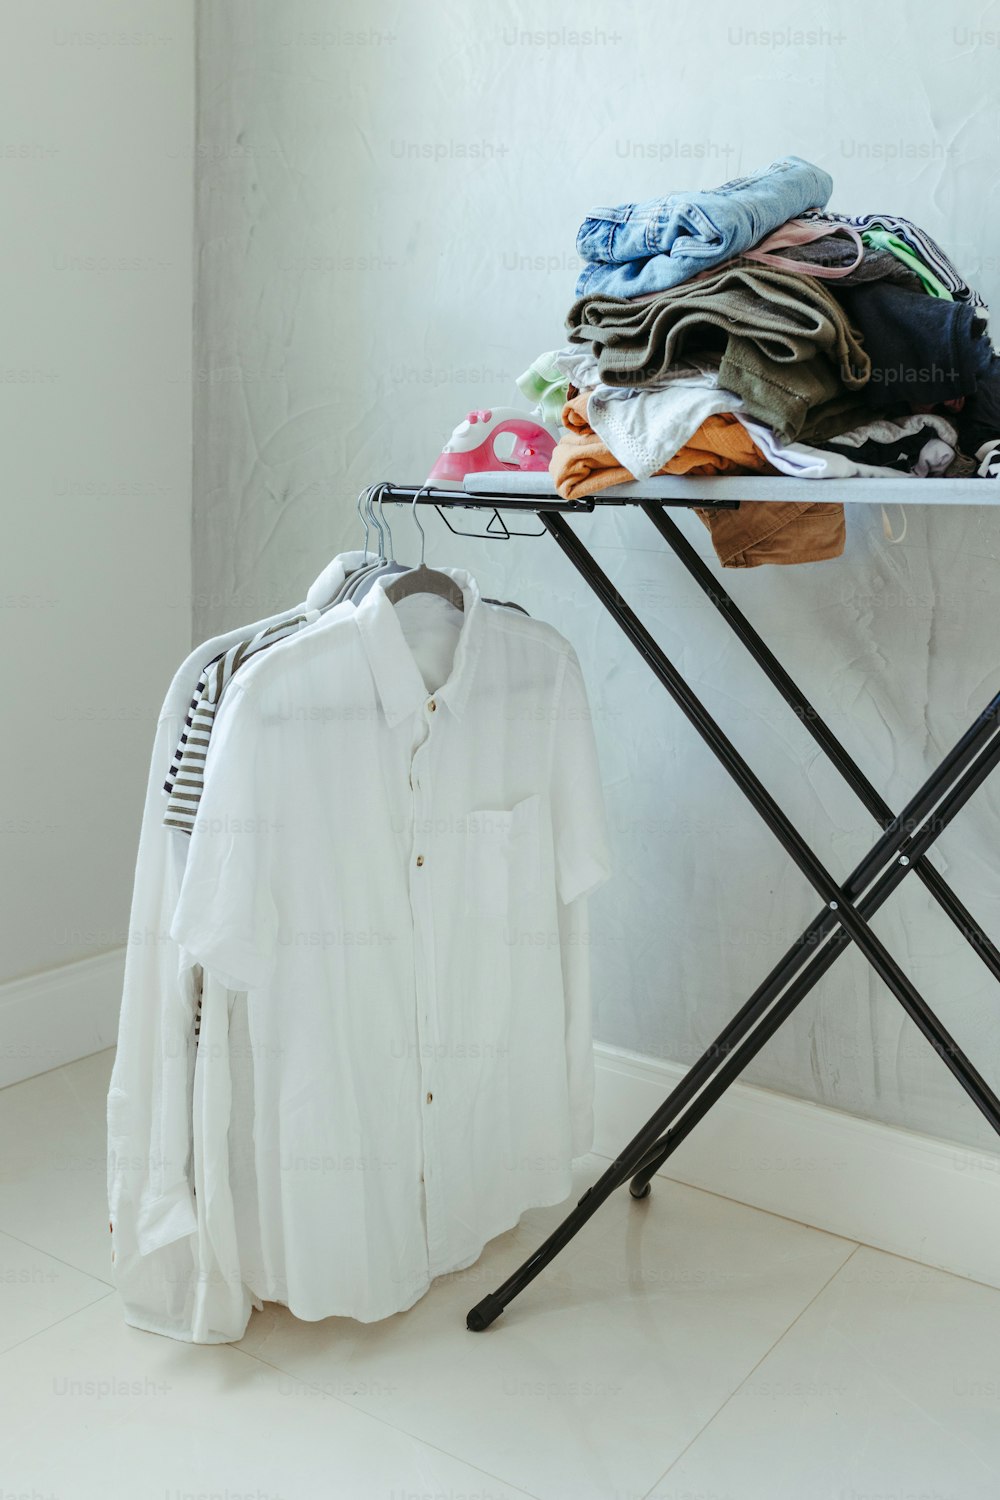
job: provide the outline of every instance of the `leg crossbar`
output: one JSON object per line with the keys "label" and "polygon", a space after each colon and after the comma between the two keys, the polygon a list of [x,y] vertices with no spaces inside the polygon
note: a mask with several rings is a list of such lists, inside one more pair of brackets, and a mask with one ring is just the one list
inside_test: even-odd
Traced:
{"label": "leg crossbar", "polygon": [[651,1118],[551,1235],[503,1285],[468,1311],[467,1327],[483,1331],[571,1239],[612,1192],[630,1178],[633,1197],[648,1195],[650,1179],[851,942],[855,943],[996,1131],[1000,1134],[1000,1100],[870,928],[868,921],[912,869],[996,976],[1000,979],[1000,953],[925,856],[932,844],[1000,761],[1000,694],[991,701],[897,817],[893,813],[659,504],[643,502],[639,505],[884,830],[881,837],[844,883],[838,885],[559,513],[539,511],[542,522],[823,900],[823,908]]}

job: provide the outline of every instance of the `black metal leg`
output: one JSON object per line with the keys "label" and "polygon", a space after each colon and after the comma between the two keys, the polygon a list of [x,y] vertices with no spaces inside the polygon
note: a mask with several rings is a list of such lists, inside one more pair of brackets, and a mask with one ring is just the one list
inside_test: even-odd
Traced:
{"label": "black metal leg", "polygon": [[961,1053],[936,1016],[874,932],[852,906],[844,901],[844,893],[644,626],[620,595],[561,515],[543,512],[540,519],[640,652],[651,669],[815,889],[913,1021],[932,1044],[992,1125],[1000,1134],[1000,1100]]}
{"label": "black metal leg", "polygon": [[[851,940],[841,927],[813,960],[817,973],[802,974],[746,1040],[727,1057],[719,1039],[709,1051],[723,1057],[723,1066],[680,1121],[662,1137],[663,1130],[681,1112],[675,1102],[687,1082],[687,1075],[550,1236],[522,1264],[497,1290],[480,1301],[467,1315],[467,1326],[473,1331],[483,1331],[526,1286],[548,1265],[616,1189],[635,1173],[654,1150],[662,1161],[670,1155],[766,1042],[773,1035]],[[952,792],[914,836],[914,846],[922,855],[1000,762],[1000,733],[965,770]],[[871,916],[904,878],[912,866],[895,862],[860,902],[865,916]]]}
{"label": "black metal leg", "polygon": [[[830,760],[869,811],[885,827],[893,821],[894,814],[848,752],[673,521],[658,504],[646,500],[638,504],[707,597],[721,614]],[[1000,980],[1000,951],[937,871],[927,860],[919,860],[913,870],[997,980]]]}
{"label": "black metal leg", "polygon": [[[856,910],[850,903],[858,895],[851,882],[839,888],[628,606],[560,516],[543,512],[540,518],[684,712],[828,905],[770,977],[598,1182],[583,1197],[567,1219],[503,1286],[469,1311],[467,1325],[476,1332],[486,1327],[565,1245],[611,1192],[638,1169],[656,1165],[687,1133],[818,979],[819,973],[804,973],[778,1006],[773,1006],[779,973],[787,980],[801,964],[797,955],[808,956],[807,940],[828,938],[827,945],[809,968],[824,959],[824,971],[848,942],[854,940],[993,1125],[1000,1132],[1000,1102],[867,926],[870,902],[878,891],[880,904],[945,826],[943,808],[914,836],[903,820],[921,800],[933,806],[942,793],[946,766],[967,766],[976,749],[992,735],[997,719],[997,701],[991,704],[902,816],[892,820],[880,846],[895,834],[899,850],[912,841],[915,853],[903,855]],[[962,778],[963,797],[953,803],[951,816],[1000,759],[1000,738]],[[704,1091],[681,1123],[664,1138],[662,1132],[701,1087]],[[876,868],[870,857],[855,874],[863,887]],[[757,1028],[737,1052],[733,1044],[753,1026]],[[718,1075],[707,1088],[706,1081],[714,1070]],[[868,862],[865,879],[859,874]]]}
{"label": "black metal leg", "polygon": [[[847,879],[843,888],[845,897],[853,902],[890,861],[907,861],[898,865],[904,871],[915,866],[911,845],[913,835],[962,772],[989,743],[1000,721],[1000,700],[998,696],[965,733]],[[708,1081],[728,1052],[752,1028],[796,976],[815,956],[819,948],[838,925],[836,915],[825,908],[813,919],[703,1055],[692,1066],[670,1096],[677,1114]],[[639,1175],[633,1185],[633,1196],[644,1197],[649,1178]],[[813,983],[821,976],[817,971]]]}
{"label": "black metal leg", "polygon": [[[640,505],[763,669],[858,795],[888,829],[913,829],[933,804],[933,793],[947,784],[975,744],[977,726],[996,716],[1000,699],[995,699],[896,819],[826,724],[675,525],[651,502]],[[801,965],[809,955],[803,944],[815,945],[835,924],[822,913],[762,984],[704,1056],[690,1070],[671,1097],[679,1111],[706,1082],[714,1063],[748,1031],[762,1010],[782,990],[794,968]],[[896,844],[901,853],[905,847],[913,868],[993,973],[999,977],[996,947],[929,862],[916,856],[905,844]],[[883,835],[850,877],[844,889],[858,895],[880,864],[888,842]],[[629,1188],[634,1197],[645,1197],[649,1181],[669,1154],[669,1149],[652,1154],[652,1166],[638,1173]],[[828,965],[808,970],[814,977],[801,993],[805,994]]]}
{"label": "black metal leg", "polygon": [[[629,1188],[634,1197],[645,1197],[652,1177],[669,1156],[832,965],[851,941],[842,927],[836,930],[739,1049],[731,1046],[736,1037],[715,1050],[720,1066],[677,1126],[673,1126],[649,1149]],[[1000,762],[1000,734],[996,736],[935,810],[933,816],[915,833],[909,847],[911,864],[896,860],[859,902],[858,911],[868,920],[907,876],[914,860],[922,855]],[[671,1115],[675,1120],[683,1103]],[[676,1088],[670,1098],[676,1100]]]}

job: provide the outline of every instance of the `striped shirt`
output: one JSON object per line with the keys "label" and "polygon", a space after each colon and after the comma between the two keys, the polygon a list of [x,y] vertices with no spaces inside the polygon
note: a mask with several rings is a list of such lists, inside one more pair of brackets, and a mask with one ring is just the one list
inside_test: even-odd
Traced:
{"label": "striped shirt", "polygon": [[199,678],[185,715],[183,731],[172,756],[169,770],[162,789],[168,794],[172,793],[196,710],[207,686],[209,669],[221,660],[221,654],[205,666]]}
{"label": "striped shirt", "polygon": [[853,216],[823,210],[807,210],[798,217],[807,220],[833,221],[862,230],[880,228],[902,238],[958,300],[965,301],[988,312],[987,304],[980,294],[968,285],[950,260],[930,236],[907,219],[887,214],[872,214]]}
{"label": "striped shirt", "polygon": [[225,690],[237,670],[260,651],[292,634],[318,616],[318,611],[309,611],[264,629],[248,640],[239,642],[207,665],[201,675],[185,719],[185,726],[173,756],[164,786],[168,799],[163,821],[164,826],[178,828],[189,834],[193,829],[203,786],[204,770],[216,713]]}

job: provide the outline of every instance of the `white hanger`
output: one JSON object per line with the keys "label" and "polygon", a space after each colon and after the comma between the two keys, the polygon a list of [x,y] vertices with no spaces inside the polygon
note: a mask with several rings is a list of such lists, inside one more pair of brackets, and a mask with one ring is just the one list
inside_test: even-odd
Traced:
{"label": "white hanger", "polygon": [[457,609],[464,610],[464,597],[460,588],[451,576],[441,571],[427,567],[425,563],[426,534],[423,527],[417,518],[417,504],[419,497],[429,486],[423,486],[415,492],[411,508],[412,517],[421,535],[420,563],[418,567],[401,574],[384,587],[385,596],[393,606],[403,599],[419,593],[428,593],[443,597]]}

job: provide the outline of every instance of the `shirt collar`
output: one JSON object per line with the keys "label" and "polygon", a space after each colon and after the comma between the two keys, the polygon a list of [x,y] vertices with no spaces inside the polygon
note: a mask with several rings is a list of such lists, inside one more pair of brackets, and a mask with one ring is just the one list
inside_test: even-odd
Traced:
{"label": "shirt collar", "polygon": [[370,561],[375,562],[373,554],[360,551],[351,551],[340,554],[331,561],[312,584],[306,596],[306,604],[309,609],[322,609],[332,602],[342,587],[348,575]]}
{"label": "shirt collar", "polygon": [[[378,580],[354,612],[354,619],[360,632],[387,723],[392,728],[420,709],[430,695],[405,636],[393,605],[386,597],[383,582]],[[441,568],[462,588],[464,615],[449,679],[433,695],[436,702],[444,702],[457,717],[461,717],[467,706],[481,643],[486,613],[476,581],[465,570]]]}

